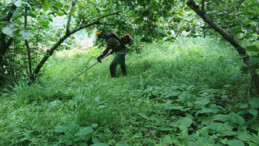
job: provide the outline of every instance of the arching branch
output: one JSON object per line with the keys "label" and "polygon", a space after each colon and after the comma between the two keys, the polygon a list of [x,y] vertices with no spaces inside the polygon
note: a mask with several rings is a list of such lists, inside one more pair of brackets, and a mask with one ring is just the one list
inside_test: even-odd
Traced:
{"label": "arching branch", "polygon": [[118,15],[119,13],[120,12],[116,12],[114,13],[108,14],[103,16],[99,18],[95,21],[91,23],[87,24],[83,26],[73,30],[74,31],[70,31],[63,36],[58,42],[54,44],[54,46],[49,49],[46,53],[45,55],[35,69],[32,77],[30,78],[32,79],[31,83],[33,83],[35,81],[36,77],[45,63],[49,58],[51,56],[52,56],[55,50],[70,36],[75,33],[81,30],[89,27],[95,25],[114,25],[112,24],[111,24],[100,22],[99,21],[104,18],[107,17],[114,15]]}

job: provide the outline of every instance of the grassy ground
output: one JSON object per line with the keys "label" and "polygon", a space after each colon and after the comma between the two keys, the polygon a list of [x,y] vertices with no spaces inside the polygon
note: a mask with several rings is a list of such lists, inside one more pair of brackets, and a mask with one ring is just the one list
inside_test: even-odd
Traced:
{"label": "grassy ground", "polygon": [[18,83],[11,92],[3,92],[0,101],[0,145],[93,145],[97,146],[114,145],[122,146],[129,145],[228,145],[241,145],[248,144],[256,146],[259,142],[258,98],[245,98],[249,77],[241,74],[240,69],[241,62],[235,50],[226,43],[218,40],[198,38],[194,39],[178,39],[174,42],[163,42],[143,45],[143,49],[140,54],[128,53],[127,58],[128,76],[123,77],[118,67],[118,78],[110,78],[109,71],[109,65],[112,55],[77,79],[73,78],[91,64],[95,62],[95,58],[88,62],[91,57],[97,56],[102,50],[91,49],[88,53],[76,51],[59,52],[46,63],[42,71],[40,79],[37,83],[29,87],[23,82]]}

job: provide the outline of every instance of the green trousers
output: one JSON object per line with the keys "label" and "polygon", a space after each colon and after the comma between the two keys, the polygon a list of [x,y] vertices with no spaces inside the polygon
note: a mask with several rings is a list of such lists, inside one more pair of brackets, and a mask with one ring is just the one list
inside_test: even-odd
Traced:
{"label": "green trousers", "polygon": [[123,75],[127,75],[126,65],[125,62],[125,58],[126,54],[122,54],[116,53],[115,54],[114,58],[110,65],[110,69],[111,77],[116,77],[116,68],[118,64],[119,64],[122,71]]}

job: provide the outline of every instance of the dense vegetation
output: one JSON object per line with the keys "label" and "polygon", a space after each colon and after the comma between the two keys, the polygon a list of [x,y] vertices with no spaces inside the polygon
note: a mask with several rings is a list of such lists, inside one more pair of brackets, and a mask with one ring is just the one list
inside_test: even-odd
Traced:
{"label": "dense vegetation", "polygon": [[[195,39],[182,38],[174,42],[146,44],[141,54],[131,54],[127,55],[129,72],[128,77],[109,78],[108,65],[112,57],[109,58],[78,79],[70,80],[87,66],[89,56],[97,54],[96,50],[88,53],[64,51],[55,55],[46,65],[39,83],[29,86],[22,82],[18,83],[14,88],[12,92],[4,94],[1,101],[1,145],[13,144],[24,145],[63,144],[72,145],[102,143],[113,145],[117,144],[140,145],[157,144],[194,145],[237,144],[242,145],[246,144],[257,145],[259,141],[258,132],[258,99],[243,98],[246,94],[246,81],[249,76],[240,74],[237,53],[225,42],[220,40],[199,38]],[[92,60],[89,64],[94,63]]]}
{"label": "dense vegetation", "polygon": [[[258,114],[259,104],[259,84],[258,69],[259,65],[258,18],[258,0],[233,0],[229,1],[217,0],[152,0],[148,1],[142,0],[123,1],[119,0],[72,0],[0,0],[0,126],[0,145],[90,145],[97,146],[116,145],[120,146],[129,145],[220,145],[241,146],[248,145],[255,146],[259,145],[259,118]],[[101,28],[108,30],[116,30],[121,35],[127,32],[133,36],[134,44],[128,48],[127,60],[128,76],[123,76],[118,69],[118,78],[111,78],[109,72],[109,65],[112,59],[112,55],[77,78],[77,75],[96,62],[95,58],[103,50],[106,43],[96,39],[94,32]]]}

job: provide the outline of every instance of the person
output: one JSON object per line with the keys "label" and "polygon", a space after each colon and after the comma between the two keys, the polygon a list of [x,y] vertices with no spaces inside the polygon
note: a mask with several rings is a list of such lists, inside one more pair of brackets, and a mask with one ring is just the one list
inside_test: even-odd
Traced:
{"label": "person", "polygon": [[107,33],[103,30],[98,30],[100,31],[96,31],[96,34],[98,38],[105,39],[107,44],[106,47],[106,48],[97,58],[98,61],[101,62],[101,59],[107,55],[107,54],[110,50],[115,53],[114,58],[111,63],[109,68],[110,70],[111,77],[116,77],[116,68],[118,64],[119,64],[123,74],[125,76],[127,75],[126,64],[125,65],[126,48],[125,46],[116,33],[116,32]]}

